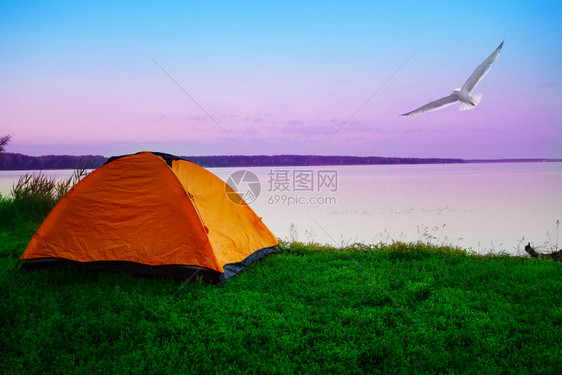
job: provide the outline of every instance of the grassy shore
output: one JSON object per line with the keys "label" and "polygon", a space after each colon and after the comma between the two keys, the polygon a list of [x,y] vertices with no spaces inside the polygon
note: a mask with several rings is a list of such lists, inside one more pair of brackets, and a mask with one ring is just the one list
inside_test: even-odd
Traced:
{"label": "grassy shore", "polygon": [[295,243],[286,245],[283,253],[265,258],[221,286],[167,279],[142,278],[105,272],[49,271],[26,273],[16,269],[17,261],[38,224],[38,220],[6,220],[9,203],[4,199],[0,204],[0,214],[5,215],[0,232],[0,373],[222,373],[375,373],[382,372],[481,373],[560,373],[562,364],[562,263],[547,260],[496,256],[478,257],[456,249],[419,244],[362,245],[341,249]]}
{"label": "grassy shore", "polygon": [[326,371],[336,373],[418,372],[491,373],[561,373],[562,366],[562,264],[550,260],[495,256],[477,256],[458,249],[423,244],[359,245],[338,249],[311,244],[285,243],[283,252],[260,261],[222,285],[207,285],[196,281],[184,283],[173,279],[140,278],[124,274],[90,271],[47,271],[30,273],[20,272],[17,263],[32,235],[51,208],[80,176],[79,170],[73,180],[59,182],[40,176],[22,178],[12,191],[12,198],[0,198],[0,373],[10,374],[21,373],[315,373]]}

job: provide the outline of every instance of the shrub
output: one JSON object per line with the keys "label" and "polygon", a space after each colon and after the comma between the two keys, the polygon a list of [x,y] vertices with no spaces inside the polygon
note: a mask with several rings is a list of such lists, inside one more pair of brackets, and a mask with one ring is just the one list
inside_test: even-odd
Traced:
{"label": "shrub", "polygon": [[35,173],[28,173],[20,177],[17,183],[14,184],[9,197],[0,197],[0,225],[8,225],[17,222],[33,221],[42,220],[51,210],[56,204],[73,186],[88,174],[87,168],[83,166],[76,169],[71,177],[67,179],[60,180],[53,176],[52,177],[46,176],[43,172]]}

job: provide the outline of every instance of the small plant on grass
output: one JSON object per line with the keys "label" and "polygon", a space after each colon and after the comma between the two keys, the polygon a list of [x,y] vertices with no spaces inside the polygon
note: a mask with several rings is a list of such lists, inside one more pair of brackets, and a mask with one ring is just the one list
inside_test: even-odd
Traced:
{"label": "small plant on grass", "polygon": [[435,226],[431,228],[426,225],[417,225],[418,238],[417,242],[421,244],[425,244],[439,246],[449,246],[449,240],[447,236],[443,236],[443,232],[447,224],[444,224],[440,226]]}
{"label": "small plant on grass", "polygon": [[546,252],[551,252],[559,250],[559,235],[560,219],[556,220],[556,240],[553,239],[553,235],[549,229],[545,229],[546,237],[542,245],[538,245],[535,249],[541,249]]}
{"label": "small plant on grass", "polygon": [[296,225],[294,223],[290,223],[289,228],[289,239],[291,243],[296,242],[298,242],[298,234]]}
{"label": "small plant on grass", "polygon": [[559,250],[560,248],[558,246],[558,233],[560,229],[560,219],[556,220],[556,249],[553,250]]}

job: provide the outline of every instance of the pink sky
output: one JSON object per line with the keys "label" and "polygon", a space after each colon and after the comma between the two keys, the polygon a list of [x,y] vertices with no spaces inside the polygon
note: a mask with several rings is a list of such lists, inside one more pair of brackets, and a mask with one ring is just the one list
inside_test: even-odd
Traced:
{"label": "pink sky", "polygon": [[[562,101],[560,51],[551,47],[559,41],[560,32],[549,4],[497,3],[482,15],[477,4],[459,18],[459,7],[428,9],[410,4],[378,6],[367,2],[347,9],[334,4],[319,8],[293,4],[276,12],[257,6],[238,10],[206,7],[175,9],[171,7],[139,8],[132,12],[113,10],[108,2],[94,9],[69,3],[58,9],[25,8],[15,5],[0,16],[0,40],[4,58],[0,66],[0,135],[10,134],[13,140],[6,151],[32,155],[53,154],[121,154],[148,149],[183,155],[250,154],[320,154],[479,158],[562,158],[562,124],[557,109]],[[459,88],[477,66],[505,38],[505,46],[496,64],[475,91],[485,93],[481,104],[474,110],[459,113],[457,105],[417,117],[397,116]],[[413,58],[349,121],[350,116],[413,54]],[[201,105],[200,109],[150,58],[154,58],[178,84]],[[427,11],[425,24],[417,22],[420,12]],[[412,11],[397,17],[402,7]],[[373,24],[368,17],[377,15],[378,23]],[[205,112],[209,113],[221,127],[214,123]]]}

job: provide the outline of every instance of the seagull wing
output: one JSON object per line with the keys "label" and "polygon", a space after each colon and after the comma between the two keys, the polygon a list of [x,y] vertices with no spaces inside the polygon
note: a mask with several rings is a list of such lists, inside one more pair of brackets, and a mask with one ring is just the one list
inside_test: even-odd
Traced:
{"label": "seagull wing", "polygon": [[453,104],[458,100],[455,95],[450,95],[431,102],[412,111],[407,113],[401,114],[401,116],[405,116],[414,115],[420,114],[437,110]]}
{"label": "seagull wing", "polygon": [[461,91],[465,91],[469,93],[476,87],[478,83],[482,80],[498,57],[502,48],[504,42],[502,42],[492,54],[478,66],[478,67],[472,74],[461,88]]}

